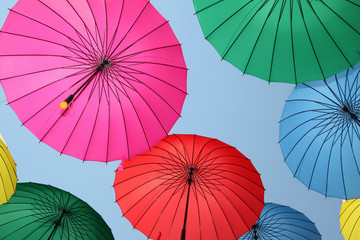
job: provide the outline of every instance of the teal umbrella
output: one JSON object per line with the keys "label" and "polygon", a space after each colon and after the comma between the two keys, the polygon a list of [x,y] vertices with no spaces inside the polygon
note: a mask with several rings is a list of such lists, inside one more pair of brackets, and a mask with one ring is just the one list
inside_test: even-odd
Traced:
{"label": "teal umbrella", "polygon": [[245,73],[256,76],[268,81],[298,83],[324,79],[353,66],[360,61],[360,0],[254,0],[193,0],[197,16],[205,37],[215,48],[222,58],[228,61]]}
{"label": "teal umbrella", "polygon": [[66,239],[70,240],[74,239],[89,240],[103,240],[114,239],[110,229],[100,215],[86,203],[68,192],[59,189],[48,185],[33,183],[18,183],[15,194],[10,198],[9,202],[0,206],[0,236],[2,240],[18,240],[22,239],[33,240],[49,240]]}

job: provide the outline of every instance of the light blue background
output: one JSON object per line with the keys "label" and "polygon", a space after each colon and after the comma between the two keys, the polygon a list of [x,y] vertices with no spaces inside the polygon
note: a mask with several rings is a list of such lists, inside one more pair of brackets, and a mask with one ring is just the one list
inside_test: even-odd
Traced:
{"label": "light blue background", "polygon": [[[336,240],[343,239],[340,230],[338,217],[341,205],[341,199],[327,198],[308,189],[293,177],[283,160],[278,140],[278,134],[279,122],[285,101],[293,88],[290,84],[268,83],[257,78],[245,75],[226,61],[222,61],[214,49],[203,37],[194,9],[192,0],[153,0],[152,3],[169,22],[182,45],[188,71],[188,96],[184,105],[182,116],[175,125],[171,132],[197,134],[218,139],[226,143],[234,146],[250,159],[261,175],[263,183],[266,189],[265,196],[265,201],[287,205],[303,213],[314,222],[325,240]],[[143,240],[147,239],[142,233],[133,229],[130,223],[121,215],[121,211],[115,201],[115,196],[112,186],[114,179],[114,172],[118,165],[118,161],[106,164],[94,162],[84,162],[68,156],[62,155],[39,141],[30,131],[23,127],[13,111],[6,103],[5,94],[0,89],[0,129],[17,164],[19,182],[25,182],[29,181],[48,184],[68,191],[89,203],[97,212],[101,214],[112,230],[116,239],[133,240]],[[18,0],[0,0],[0,27],[8,14],[7,8],[11,8]]]}

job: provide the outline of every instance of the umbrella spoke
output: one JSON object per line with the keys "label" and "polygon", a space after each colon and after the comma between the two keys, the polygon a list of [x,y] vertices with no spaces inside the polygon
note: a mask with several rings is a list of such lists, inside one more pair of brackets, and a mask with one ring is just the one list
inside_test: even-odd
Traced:
{"label": "umbrella spoke", "polygon": [[[90,52],[92,51],[86,46],[88,46],[93,49],[91,50],[94,52],[101,52],[101,51],[96,44],[96,46],[94,47],[92,43],[91,45],[91,40],[84,36],[66,19],[59,13],[55,10],[40,0],[39,1],[39,2],[49,9],[52,12],[56,15],[74,31],[79,37],[81,41],[85,41],[87,43],[83,45],[73,39],[70,38],[66,35],[55,29],[40,22],[39,23],[56,31],[75,42]],[[68,3],[78,16],[79,16],[78,13],[68,1],[65,1]],[[85,29],[88,34],[88,30],[87,26],[80,17],[79,17],[80,19],[84,24]],[[95,48],[96,47],[97,48],[95,51]]]}
{"label": "umbrella spoke", "polygon": [[[111,57],[113,57],[113,55],[120,46],[131,31],[134,27],[136,23],[137,23],[139,19],[143,14],[147,6],[149,6],[150,1],[146,1],[145,5],[144,6],[141,11],[133,22],[132,24],[127,31],[123,36],[122,38],[114,48],[109,55]],[[117,55],[118,54],[114,55],[117,56]]]}
{"label": "umbrella spoke", "polygon": [[286,0],[283,0],[281,6],[279,15],[275,33],[273,46],[272,51],[270,64],[269,69],[269,74],[268,81],[271,82],[273,69],[274,63],[275,52],[277,44],[278,35],[279,31],[280,21],[282,17],[284,12],[285,6],[287,2]]}
{"label": "umbrella spoke", "polygon": [[[82,119],[84,115],[85,110],[86,111],[93,93],[95,90],[97,85],[99,85],[100,85],[99,80],[100,82],[99,78],[95,78],[95,81],[94,81],[90,91],[89,94],[87,101],[83,107],[83,108],[77,120],[74,124],[73,128],[70,133],[60,153],[62,154],[67,146],[75,130],[79,123]],[[84,159],[86,159],[86,155],[90,144],[91,142],[92,135],[91,133],[91,136],[87,145],[87,149],[84,156]],[[98,88],[100,92],[99,95],[99,107],[102,97],[102,92],[104,91],[100,91],[100,87],[99,86],[96,88]],[[95,118],[95,122],[93,126],[92,132],[93,134],[94,129],[96,125],[97,118]],[[98,115],[98,110],[97,113]]]}
{"label": "umbrella spoke", "polygon": [[[122,19],[123,15],[123,12],[125,0],[123,0],[121,6],[121,10],[119,14],[118,19],[114,33],[111,38],[110,43],[109,43],[105,53],[106,56],[110,56],[110,52],[113,47],[113,46],[115,43],[115,38],[117,35],[118,31],[120,28],[120,23]],[[108,18],[107,11],[106,12],[106,20],[108,23]],[[106,34],[108,34],[108,32],[107,30]],[[105,38],[108,39],[108,38],[109,37]],[[108,31],[108,27],[107,29]]]}
{"label": "umbrella spoke", "polygon": [[[112,58],[116,58],[114,59],[121,57],[122,55],[123,54],[132,47],[136,45],[138,43],[145,38],[163,27],[168,25],[168,21],[164,22],[160,25],[156,27],[152,30],[150,32],[146,33],[138,39],[133,41],[130,45],[127,46],[122,48],[121,51],[120,51],[115,54],[114,52],[115,50],[113,52],[110,56]],[[144,50],[145,53],[148,50]]]}
{"label": "umbrella spoke", "polygon": [[[253,54],[258,43],[260,38],[261,37],[265,27],[271,15],[279,2],[279,0],[276,0],[271,7],[263,23],[262,22],[262,26],[251,50],[250,56],[248,58],[245,65],[244,70],[243,72],[246,73],[248,67],[251,60],[253,56]],[[280,19],[281,13],[279,16],[279,21]],[[266,1],[265,2],[263,6],[265,5]],[[283,5],[282,6],[283,8]],[[278,24],[279,26],[279,23]],[[269,80],[270,82],[270,79]]]}

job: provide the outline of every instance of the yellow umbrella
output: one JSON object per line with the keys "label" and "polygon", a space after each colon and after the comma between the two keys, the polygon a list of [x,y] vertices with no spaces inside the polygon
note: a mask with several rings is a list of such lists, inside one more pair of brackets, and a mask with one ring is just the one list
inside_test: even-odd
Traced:
{"label": "yellow umbrella", "polygon": [[15,191],[16,184],[17,180],[16,169],[15,163],[1,135],[0,136],[0,205],[4,203],[8,202],[9,199]]}
{"label": "yellow umbrella", "polygon": [[346,240],[356,240],[360,239],[360,199],[354,199],[350,200],[344,200],[341,207],[340,216],[339,218],[340,220],[341,231],[345,239]]}

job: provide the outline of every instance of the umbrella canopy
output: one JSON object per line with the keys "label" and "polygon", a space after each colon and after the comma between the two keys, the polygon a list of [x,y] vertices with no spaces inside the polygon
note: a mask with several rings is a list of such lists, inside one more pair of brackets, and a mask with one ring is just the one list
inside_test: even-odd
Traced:
{"label": "umbrella canopy", "polygon": [[290,207],[273,203],[266,203],[261,213],[260,219],[254,224],[250,231],[243,235],[239,240],[309,240],[321,240],[321,236],[316,227],[314,223],[310,220],[302,213]]}
{"label": "umbrella canopy", "polygon": [[0,206],[0,225],[1,239],[6,240],[20,239],[39,240],[81,239],[96,240],[103,240],[114,239],[110,229],[99,214],[86,203],[68,192],[59,189],[48,185],[33,183],[18,183],[16,192],[12,197],[9,202]]}
{"label": "umbrella canopy", "polygon": [[294,175],[309,188],[327,196],[348,199],[360,197],[360,189],[357,185],[360,181],[360,111],[360,83],[359,79],[360,69],[360,63],[355,68],[340,73],[323,81],[318,81],[307,84],[297,85],[289,97],[284,108],[280,125],[280,144],[285,161]]}
{"label": "umbrella canopy", "polygon": [[180,45],[168,23],[147,0],[19,0],[17,4],[12,8],[0,33],[0,82],[5,92],[9,104],[25,126],[44,142],[60,152],[83,160],[110,161],[127,158],[148,150],[166,135],[179,117],[186,94],[186,79],[187,71]]}
{"label": "umbrella canopy", "polygon": [[193,0],[197,16],[205,37],[215,48],[222,58],[228,61],[243,72],[269,81],[297,83],[324,79],[351,67],[360,61],[360,22],[358,17],[360,13],[360,0],[343,1],[335,0],[308,0],[304,1],[288,0],[250,0],[246,1],[230,0]]}
{"label": "umbrella canopy", "polygon": [[14,161],[1,135],[0,136],[0,205],[9,201],[10,197],[12,196],[15,191],[17,181],[16,166]]}
{"label": "umbrella canopy", "polygon": [[346,240],[355,240],[360,239],[360,199],[354,199],[345,201],[343,201],[341,208],[339,219],[340,220],[341,232]]}
{"label": "umbrella canopy", "polygon": [[215,139],[194,135],[177,134],[168,136],[155,145],[151,150],[134,157],[129,160],[125,160],[123,172],[116,172],[114,187],[116,195],[116,201],[119,205],[123,214],[133,225],[137,229],[141,231],[148,237],[152,239],[186,239],[190,240],[199,239],[236,239],[249,230],[254,223],[258,220],[264,204],[264,190],[259,174],[250,161],[235,148]]}

